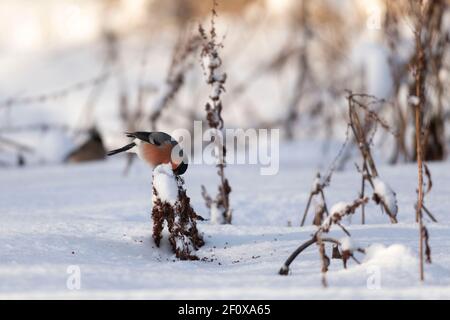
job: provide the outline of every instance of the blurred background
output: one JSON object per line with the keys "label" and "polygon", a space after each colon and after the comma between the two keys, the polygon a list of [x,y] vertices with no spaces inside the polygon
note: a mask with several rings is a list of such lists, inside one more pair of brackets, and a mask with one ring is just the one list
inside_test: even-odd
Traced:
{"label": "blurred background", "polygon": [[[199,22],[209,27],[212,2],[205,0],[1,0],[0,5],[0,167],[33,166],[52,163],[77,162],[105,159],[105,151],[122,145],[125,141],[123,132],[129,130],[160,130],[169,132],[178,128],[193,130],[193,120],[205,120],[205,106],[209,89],[205,83],[200,62],[198,31]],[[409,9],[410,1],[358,0],[219,0],[216,24],[219,39],[223,39],[223,69],[228,75],[223,114],[227,128],[280,128],[284,143],[294,145],[300,141],[315,141],[323,143],[325,153],[329,144],[333,142],[341,144],[345,137],[347,122],[346,90],[373,95],[386,101],[373,106],[396,134],[379,129],[373,141],[383,161],[394,163],[415,161],[413,113],[409,101],[414,91],[414,80],[410,65],[415,56],[413,29],[414,17]],[[445,160],[450,136],[445,129],[450,116],[449,75],[449,43],[450,21],[449,0],[436,0],[429,15],[429,60],[426,84],[427,101],[425,119],[428,129],[426,135],[426,160]],[[349,148],[344,160],[358,152]]]}

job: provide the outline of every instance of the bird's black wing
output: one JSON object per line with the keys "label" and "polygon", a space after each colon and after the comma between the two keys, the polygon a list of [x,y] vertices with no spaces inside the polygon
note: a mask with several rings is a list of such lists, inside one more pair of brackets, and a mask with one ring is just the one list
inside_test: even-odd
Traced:
{"label": "bird's black wing", "polygon": [[149,132],[145,132],[139,131],[141,132],[136,132],[128,133],[130,132],[125,133],[127,137],[141,140],[147,142],[149,142],[149,137],[151,133]]}

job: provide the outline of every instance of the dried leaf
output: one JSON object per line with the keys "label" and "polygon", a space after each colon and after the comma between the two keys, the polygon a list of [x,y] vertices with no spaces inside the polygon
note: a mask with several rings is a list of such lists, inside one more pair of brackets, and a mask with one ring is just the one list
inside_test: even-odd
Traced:
{"label": "dried leaf", "polygon": [[432,263],[431,256],[431,248],[429,244],[429,234],[427,229],[424,225],[422,228],[422,233],[423,239],[425,246],[425,250],[426,262],[428,263]]}
{"label": "dried leaf", "polygon": [[425,194],[428,194],[431,190],[433,186],[433,184],[430,170],[426,163],[424,163],[424,168],[425,176],[427,179],[427,184],[426,182],[427,187],[427,191],[426,189]]}
{"label": "dried leaf", "polygon": [[338,245],[333,245],[332,255],[332,259],[342,259],[342,256],[339,249]]}

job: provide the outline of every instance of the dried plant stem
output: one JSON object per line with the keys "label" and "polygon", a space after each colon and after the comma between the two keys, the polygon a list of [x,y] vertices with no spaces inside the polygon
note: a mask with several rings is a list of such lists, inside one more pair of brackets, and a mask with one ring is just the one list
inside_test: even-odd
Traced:
{"label": "dried plant stem", "polygon": [[174,179],[177,185],[178,190],[177,201],[173,204],[160,198],[158,187],[154,183],[153,188],[153,207],[152,211],[153,227],[153,239],[158,248],[162,237],[162,232],[166,222],[169,233],[169,241],[173,251],[180,260],[198,260],[198,258],[193,252],[204,245],[204,241],[200,233],[197,228],[196,221],[200,218],[193,209],[190,203],[190,199],[187,195],[184,185],[184,181],[181,177],[166,173],[157,172],[159,175],[166,174],[168,179]]}
{"label": "dried plant stem", "polygon": [[328,217],[329,214],[323,189],[324,189],[325,186],[318,186],[319,190],[315,190],[311,191],[308,200],[307,205],[304,212],[300,226],[303,227],[305,223],[307,215],[308,212],[311,205],[312,200],[316,195],[320,195],[322,202],[324,211]]}
{"label": "dried plant stem", "polygon": [[[318,239],[317,236],[313,237],[302,244],[290,255],[283,265],[279,272],[280,275],[287,275],[289,271],[289,268],[291,264],[297,257],[299,255],[305,250],[315,243],[317,243]],[[332,243],[336,245],[341,245],[339,241],[335,239],[331,238],[321,238],[322,243],[323,242],[327,242]]]}
{"label": "dried plant stem", "polygon": [[421,120],[420,111],[420,106],[417,106],[415,111],[416,131],[417,154],[418,174],[418,201],[416,213],[416,218],[419,223],[419,261],[419,266],[420,280],[423,281],[424,279],[424,274],[423,251],[423,221],[422,217],[423,195],[423,175],[422,152],[420,132],[420,124]]}
{"label": "dried plant stem", "polygon": [[330,264],[330,259],[327,257],[324,242],[323,242],[321,237],[318,237],[318,241],[317,241],[319,249],[319,253],[321,258],[321,266],[322,282],[322,286],[326,288],[328,285],[327,281],[326,276],[327,271]]}
{"label": "dried plant stem", "polygon": [[[362,173],[361,176],[361,190],[360,197],[362,200],[365,196],[365,185],[366,177],[364,173]],[[365,222],[365,204],[363,204],[361,208],[361,222],[364,226]]]}
{"label": "dried plant stem", "polygon": [[305,223],[306,217],[310,207],[312,200],[313,196],[314,196],[312,192],[311,192],[309,196],[308,200],[303,216],[303,218],[302,218],[300,226],[303,227]]}
{"label": "dried plant stem", "polygon": [[349,232],[339,223],[345,216],[349,216],[355,213],[356,209],[367,202],[368,198],[354,200],[355,201],[339,211],[335,212],[331,212],[329,216],[324,220],[312,237],[297,248],[287,259],[279,271],[280,275],[289,275],[289,267],[296,257],[313,244],[317,243],[319,248],[319,255],[321,260],[321,264],[322,286],[327,287],[326,273],[330,264],[330,260],[326,254],[325,249],[325,242],[333,243],[335,247],[333,250],[333,258],[338,256],[344,261],[344,267],[346,267],[346,262],[350,257],[358,263],[358,260],[353,257],[353,252],[356,251],[364,253],[364,249],[349,250],[349,249],[342,250],[342,254],[340,253],[338,247],[342,245],[338,240],[331,238],[323,238],[322,235],[328,233],[333,225],[337,225],[349,236],[350,236]]}
{"label": "dried plant stem", "polygon": [[423,160],[422,145],[423,147],[422,138],[422,110],[425,98],[423,90],[424,82],[425,52],[422,43],[422,30],[423,24],[422,15],[420,15],[418,28],[415,33],[416,47],[417,54],[415,76],[415,85],[416,95],[418,98],[418,102],[415,106],[415,133],[417,153],[418,177],[418,200],[416,208],[416,219],[419,224],[419,266],[420,280],[424,281],[424,251],[423,244],[424,246],[423,217],[422,212],[424,192],[423,191]]}
{"label": "dried plant stem", "polygon": [[[322,206],[321,210],[329,217],[329,213],[326,200],[324,191],[326,187],[330,186],[332,176],[336,168],[336,164],[342,156],[349,141],[349,132],[350,126],[347,126],[347,128],[345,136],[345,140],[336,156],[330,165],[323,179],[320,174],[321,173],[317,173],[312,190],[311,190],[305,210],[300,225],[304,226],[306,219],[313,197],[320,194],[322,202]],[[317,225],[316,223],[317,213],[313,224]],[[320,225],[321,221],[317,224]]]}
{"label": "dried plant stem", "polygon": [[425,212],[433,222],[437,223],[438,221],[434,216],[424,204],[423,202],[422,205],[423,212],[424,210]]}
{"label": "dried plant stem", "polygon": [[[374,190],[375,186],[373,180],[379,176],[377,168],[371,153],[370,144],[358,114],[354,106],[357,106],[366,112],[367,116],[387,130],[391,128],[381,119],[380,119],[376,113],[368,109],[368,106],[356,100],[355,97],[369,98],[378,103],[382,102],[375,98],[375,97],[363,94],[354,94],[349,91],[348,99],[350,127],[353,133],[357,145],[363,159],[363,165],[361,170],[362,178],[362,192],[364,187],[364,182],[366,179]],[[385,201],[381,200],[379,203],[384,212],[389,216],[391,223],[396,223],[398,222],[395,215],[391,210]]]}
{"label": "dried plant stem", "polygon": [[173,52],[172,59],[166,79],[165,83],[154,103],[149,119],[153,130],[157,130],[157,123],[162,114],[163,110],[167,108],[170,102],[174,99],[181,89],[185,82],[186,75],[194,65],[194,58],[201,44],[200,37],[196,35],[191,36],[182,34],[178,39]]}
{"label": "dried plant stem", "polygon": [[0,135],[0,145],[5,145],[11,148],[17,149],[18,151],[23,152],[33,153],[34,151],[34,149],[26,145],[8,138],[2,137]]}
{"label": "dried plant stem", "polygon": [[8,99],[4,101],[0,102],[0,109],[7,108],[17,105],[31,105],[40,104],[65,98],[72,94],[100,85],[106,81],[110,77],[111,73],[109,70],[99,75],[90,79],[73,84],[63,89],[34,96],[30,96],[13,98]]}
{"label": "dried plant stem", "polygon": [[231,192],[231,188],[228,181],[225,176],[226,158],[226,147],[223,140],[224,121],[222,117],[223,104],[222,101],[222,95],[225,90],[224,86],[227,78],[227,74],[221,70],[222,64],[222,60],[219,53],[223,45],[217,41],[217,35],[215,27],[215,19],[217,16],[217,1],[213,1],[211,24],[208,34],[201,24],[199,27],[199,32],[202,43],[201,57],[206,83],[210,86],[211,90],[205,109],[207,113],[207,120],[209,127],[215,131],[214,142],[215,145],[214,156],[216,158],[217,172],[220,178],[219,192],[214,199],[208,195],[206,188],[202,185],[202,192],[206,205],[211,211],[211,216],[215,215],[214,220],[223,224],[231,224],[232,218],[232,209],[231,211],[229,196]]}

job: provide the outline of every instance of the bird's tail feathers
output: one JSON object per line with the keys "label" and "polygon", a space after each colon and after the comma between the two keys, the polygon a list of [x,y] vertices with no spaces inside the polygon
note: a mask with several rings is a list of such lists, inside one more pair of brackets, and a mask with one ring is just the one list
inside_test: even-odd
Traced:
{"label": "bird's tail feathers", "polygon": [[114,150],[108,152],[107,155],[110,156],[123,152],[127,151],[137,145],[133,142],[121,148]]}

